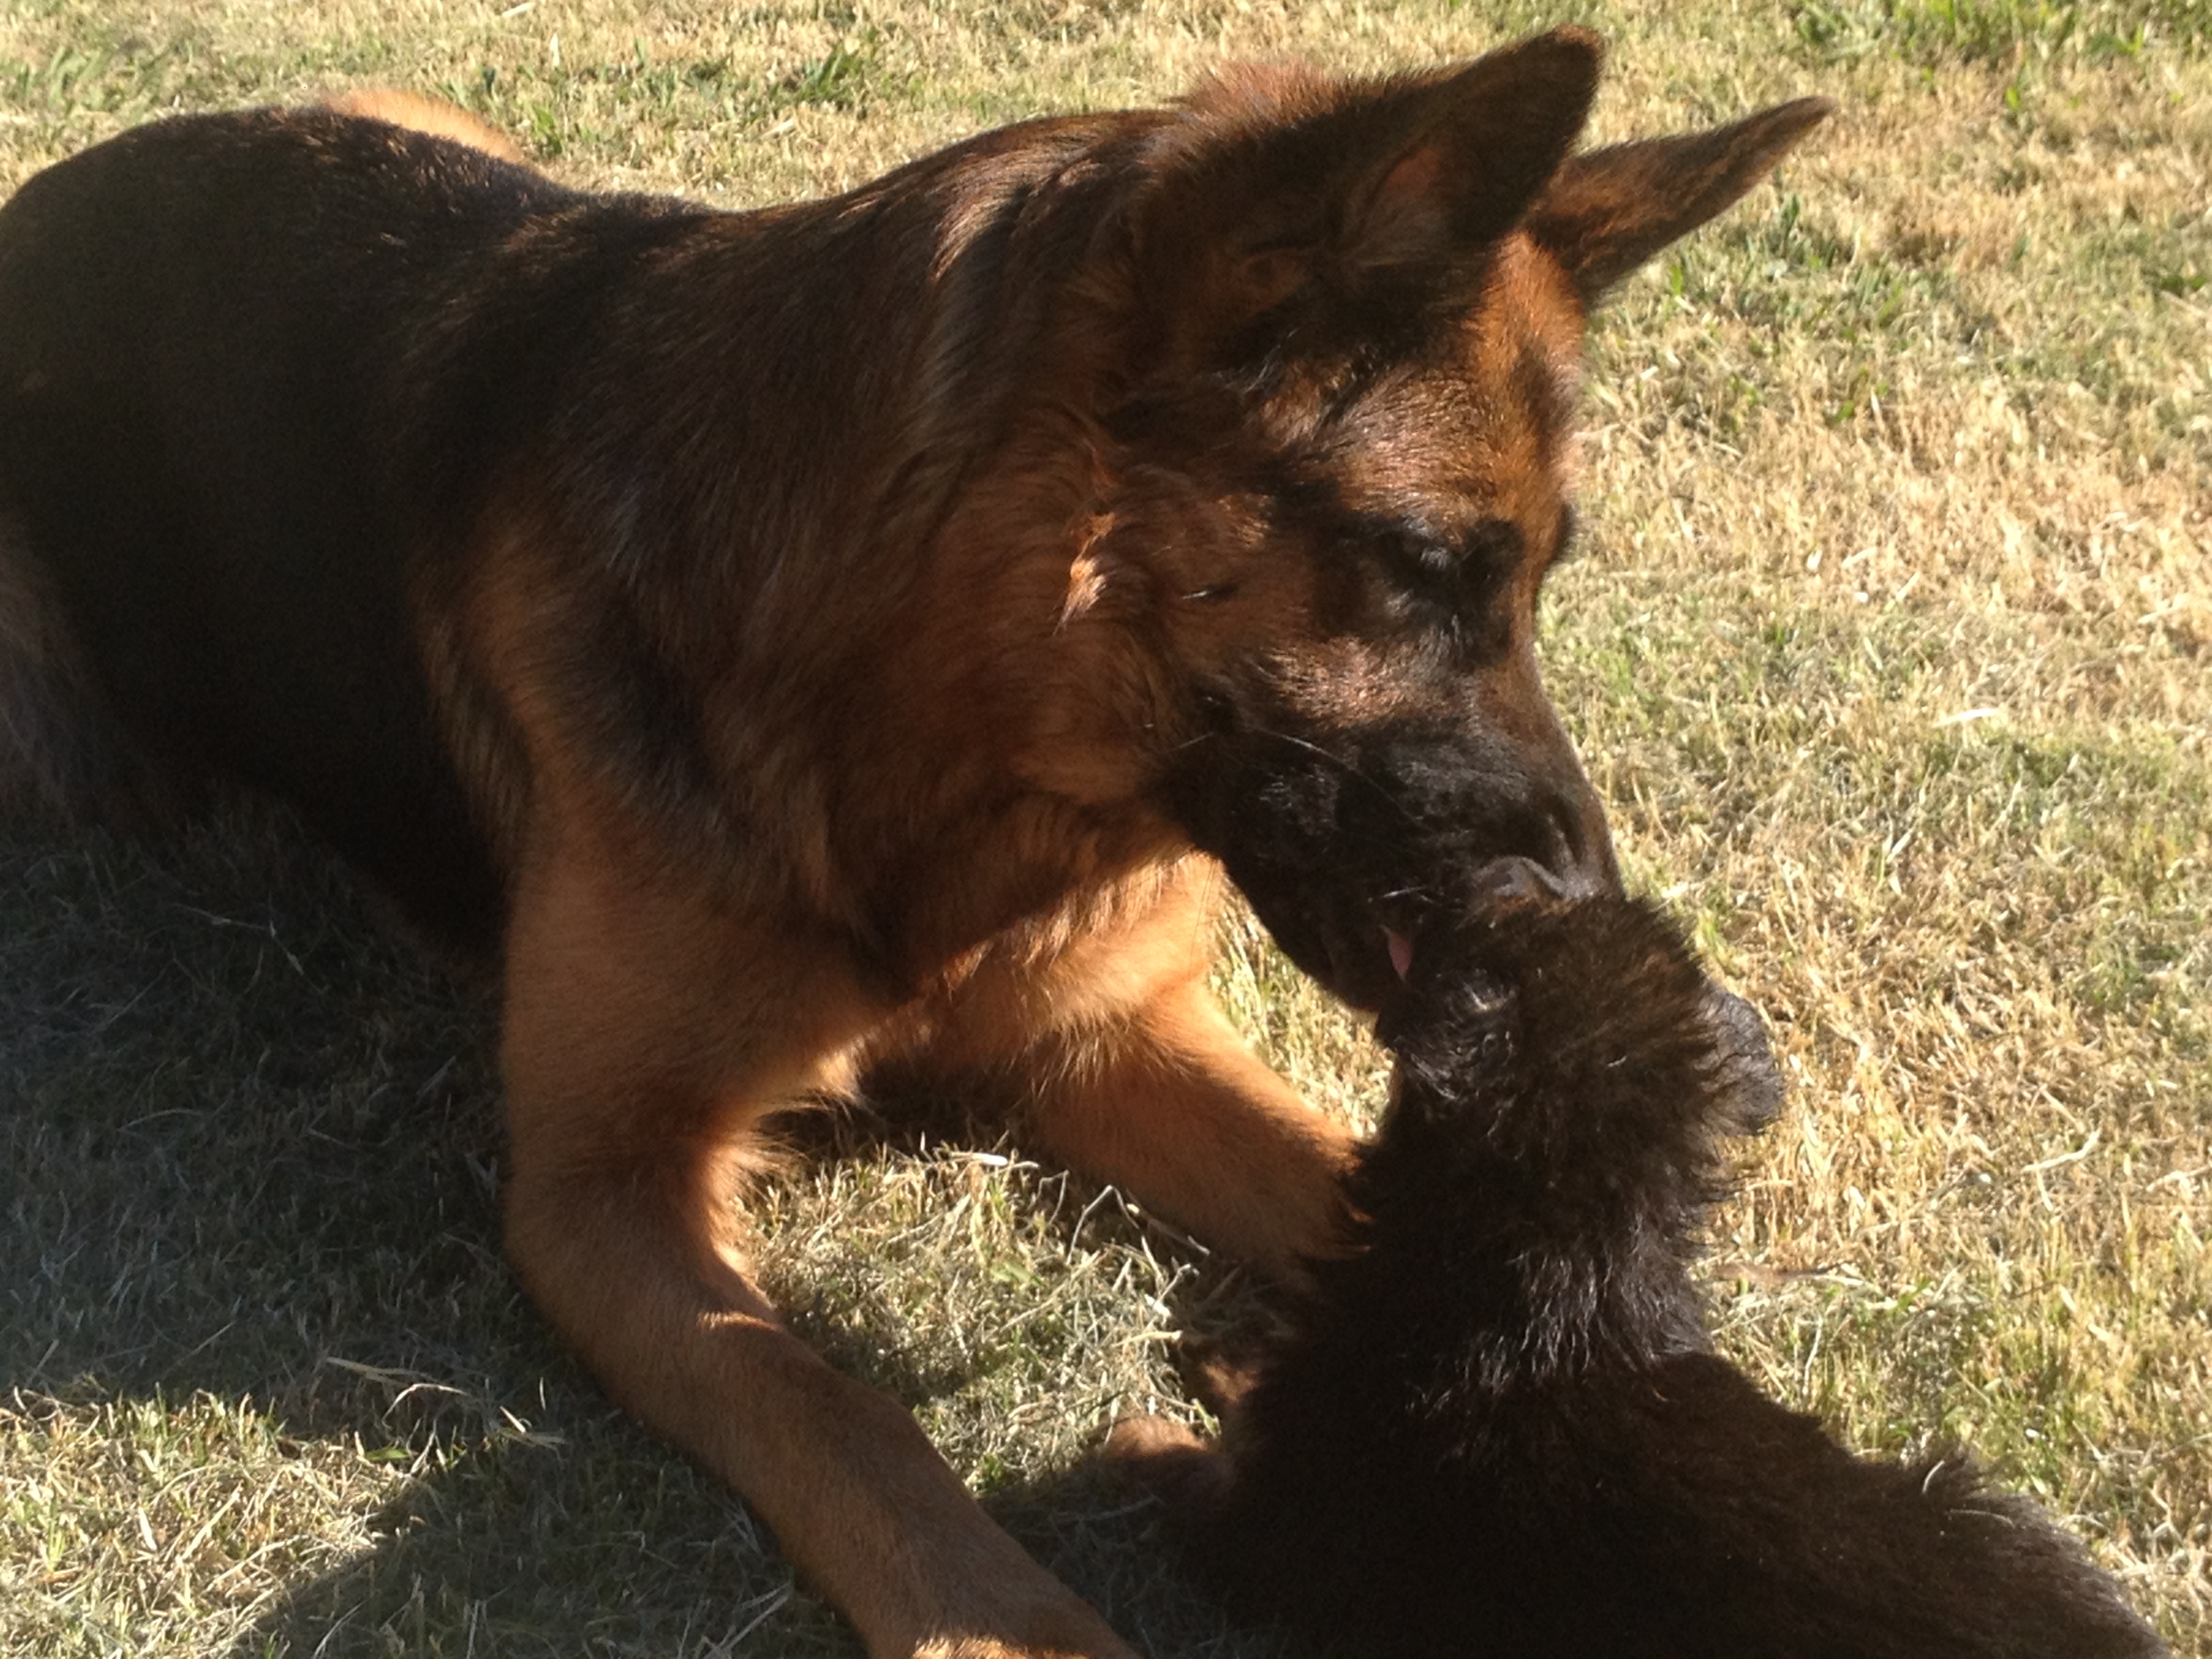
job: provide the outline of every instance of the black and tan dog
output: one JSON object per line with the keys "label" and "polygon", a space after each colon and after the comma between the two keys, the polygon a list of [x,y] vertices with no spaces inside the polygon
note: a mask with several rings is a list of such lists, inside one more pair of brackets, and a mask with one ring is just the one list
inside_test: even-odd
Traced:
{"label": "black and tan dog", "polygon": [[1152,1419],[1117,1428],[1119,1450],[1183,1502],[1200,1558],[1252,1609],[1324,1638],[1332,1652],[1397,1659],[2156,1659],[2166,1649],[2073,1542],[2022,1498],[1992,1490],[1960,1453],[1899,1466],[1856,1459],[1711,1352],[1689,1267],[1723,1173],[1721,1139],[1763,1124],[1779,1093],[1753,1014],[1709,986],[1672,927],[1636,902],[1602,897],[1570,905],[1522,904],[1427,937],[1407,994],[1385,1012],[1382,1031],[1399,1058],[1392,1106],[1349,1182],[1358,1215],[1346,1253],[1320,1263],[1293,1329],[1230,1404],[1224,1454]]}
{"label": "black and tan dog", "polygon": [[1602,816],[1537,678],[1531,617],[1546,569],[1566,544],[1576,368],[1585,312],[1610,283],[1748,190],[1826,106],[1790,104],[1725,129],[1571,155],[1597,78],[1595,40],[1561,30],[1454,70],[1359,83],[1288,71],[1231,75],[1171,108],[1029,122],[969,140],[836,199],[732,216],[672,200],[574,193],[474,143],[326,108],[180,118],[134,131],[34,177],[0,214],[0,727],[27,790],[123,817],[237,783],[284,799],[433,936],[496,960],[503,975],[507,1251],[530,1294],[619,1401],[741,1491],[877,1654],[1119,1654],[1113,1634],[994,1528],[897,1406],[835,1374],[785,1329],[748,1274],[732,1200],[766,1115],[884,1068],[1012,1081],[1033,1143],[1237,1254],[1282,1267],[1331,1237],[1349,1140],[1249,1054],[1204,994],[1208,908],[1224,865],[1299,963],[1371,1006],[1418,938],[1436,874],[1514,854],[1571,892],[1617,884]]}

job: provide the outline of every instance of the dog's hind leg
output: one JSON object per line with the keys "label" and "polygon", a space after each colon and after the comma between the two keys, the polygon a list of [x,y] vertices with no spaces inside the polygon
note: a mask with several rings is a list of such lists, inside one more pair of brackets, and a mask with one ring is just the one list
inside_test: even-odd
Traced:
{"label": "dog's hind leg", "polygon": [[733,1189],[761,1115],[811,1085],[880,1012],[856,988],[833,945],[811,954],[787,929],[749,930],[697,885],[626,855],[622,836],[592,832],[572,815],[550,833],[541,816],[524,860],[509,937],[503,1049],[514,1164],[507,1194],[507,1248],[526,1288],[619,1403],[707,1466],[747,1499],[808,1581],[854,1622],[875,1659],[1131,1659],[1104,1623],[992,1522],[898,1404],[836,1371],[787,1330],[745,1270]]}

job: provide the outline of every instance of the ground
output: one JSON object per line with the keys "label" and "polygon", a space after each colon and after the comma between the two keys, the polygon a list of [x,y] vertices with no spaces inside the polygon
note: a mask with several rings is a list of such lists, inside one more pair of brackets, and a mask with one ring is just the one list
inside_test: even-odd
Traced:
{"label": "ground", "polygon": [[[1842,106],[1777,181],[1620,292],[1597,325],[1585,406],[1584,555],[1553,580],[1544,620],[1547,672],[1613,811],[1632,884],[1677,906],[1727,979],[1768,1012],[1794,1095],[1717,1231],[1714,1310],[1733,1354],[1871,1453],[1962,1436],[2064,1517],[2188,1659],[2212,1655],[2212,11],[2204,0],[1864,0],[1591,4],[763,4],[388,0],[8,0],[0,9],[0,186],[138,119],[383,83],[444,94],[490,118],[571,183],[682,191],[736,207],[842,187],[957,135],[1036,112],[1161,99],[1224,58],[1301,55],[1346,69],[1435,63],[1556,20],[1594,22],[1613,43],[1597,137],[1691,126],[1814,91]],[[13,1655],[852,1654],[856,1644],[802,1591],[739,1506],[610,1409],[520,1300],[495,1253],[498,1137],[483,995],[426,966],[283,825],[231,820],[162,851],[14,823],[0,839],[0,1648]],[[1176,1333],[1248,1318],[1246,1287],[1171,1234],[1002,1144],[975,1149],[912,1135],[885,1151],[858,1121],[837,1126],[763,1194],[762,1251],[799,1321],[846,1364],[905,1398],[988,1501],[1157,1659],[1272,1654],[1175,1579],[1152,1510],[1083,1478],[1082,1453],[1121,1411],[1194,1412],[1176,1379]],[[1220,986],[1257,1041],[1318,1099],[1370,1112],[1381,1073],[1365,1039],[1240,924],[1226,940]]]}

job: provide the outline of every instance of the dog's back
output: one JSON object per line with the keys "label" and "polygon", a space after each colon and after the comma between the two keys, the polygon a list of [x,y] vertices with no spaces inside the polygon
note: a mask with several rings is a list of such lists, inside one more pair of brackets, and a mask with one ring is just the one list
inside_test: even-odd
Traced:
{"label": "dog's back", "polygon": [[[209,776],[238,778],[297,804],[322,833],[424,916],[450,918],[457,933],[487,933],[496,896],[478,836],[435,734],[410,618],[410,507],[391,482],[434,434],[397,342],[434,337],[438,313],[521,222],[559,210],[565,196],[539,176],[459,145],[320,111],[267,112],[173,120],[131,132],[33,177],[0,214],[0,679],[15,772],[58,802],[116,816]],[[441,442],[448,467],[465,455]]]}
{"label": "dog's back", "polygon": [[380,94],[315,108],[184,117],[133,130],[35,175],[0,210],[0,662],[1,789],[99,817],[131,818],[195,796],[207,779],[234,779],[289,802],[420,921],[478,944],[493,930],[496,880],[433,718],[416,627],[424,566],[468,533],[502,439],[538,413],[572,363],[609,266],[684,222],[678,204],[573,195],[484,143],[430,130],[434,102]]}
{"label": "dog's back", "polygon": [[558,675],[586,704],[574,747],[631,769],[636,794],[703,797],[697,716],[671,685],[705,653],[763,664],[761,728],[803,730],[831,696],[872,642],[863,620],[897,615],[896,568],[858,583],[837,617],[787,567],[877,545],[866,520],[934,514],[954,477],[894,463],[989,431],[1012,380],[979,295],[995,292],[1007,251],[987,213],[943,222],[963,191],[1004,202],[1107,118],[1034,123],[957,146],[842,200],[740,216],[662,198],[574,193],[475,143],[434,133],[414,104],[377,100],[358,116],[325,107],[181,118],[134,130],[35,175],[0,211],[0,788],[126,819],[214,778],[283,799],[430,933],[479,950],[496,941],[529,769],[468,617],[506,605],[522,632],[570,634],[561,661],[500,667]]}
{"label": "dog's back", "polygon": [[1212,1560],[1251,1603],[1364,1655],[1484,1653],[1558,1659],[2116,1659],[2164,1650],[2076,1546],[2024,1500],[1992,1491],[1959,1455],[1901,1467],[1854,1459],[1808,1417],[1772,1402],[1709,1347],[1686,1264],[1721,1175],[1720,1138],[1756,1126],[1766,1101],[1764,1045],[1749,1051],[1671,927],[1631,902],[1602,900],[1516,913],[1429,949],[1409,997],[1384,1022],[1400,1060],[1395,1103],[1352,1186],[1365,1221],[1361,1255],[1319,1265],[1320,1291],[1297,1338],[1274,1356],[1231,1419],[1231,1476],[1207,1540]]}

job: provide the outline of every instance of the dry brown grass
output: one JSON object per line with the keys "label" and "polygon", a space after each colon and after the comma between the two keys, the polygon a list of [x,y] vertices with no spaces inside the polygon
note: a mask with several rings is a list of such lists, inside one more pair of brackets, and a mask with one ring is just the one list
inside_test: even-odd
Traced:
{"label": "dry brown grass", "polygon": [[[1795,1109],[1754,1152],[1721,1242],[1716,1305],[1735,1352],[1870,1449],[1959,1433],[2070,1520],[2186,1656],[2212,1656],[2212,21],[2201,0],[2045,8],[2021,0],[1456,7],[1158,3],[623,5],[14,0],[0,17],[0,183],[149,115],[387,82],[460,97],[574,182],[679,189],[740,204],[848,185],[934,143],[1035,111],[1156,99],[1224,56],[1300,52],[1350,68],[1454,56],[1563,15],[1596,21],[1615,41],[1600,136],[1687,124],[1817,89],[1844,107],[1780,181],[1631,288],[1601,322],[1587,410],[1589,556],[1557,579],[1547,617],[1549,672],[1613,808],[1633,879],[1680,905],[1723,969],[1774,1018]],[[733,1505],[611,1413],[547,1342],[495,1264],[490,1182],[497,1155],[481,1009],[383,939],[331,872],[263,827],[228,825],[162,855],[17,829],[0,848],[0,1130],[11,1207],[1,1240],[0,1646],[11,1653],[849,1652]],[[845,1363],[901,1393],[1011,1522],[1158,1656],[1261,1652],[1169,1577],[1152,1522],[1072,1473],[1097,1425],[1118,1410],[1178,1403],[1172,1333],[1248,1316],[1237,1279],[1009,1147],[869,1149],[852,1136],[769,1191],[763,1248],[799,1320]],[[1261,1042],[1318,1098],[1371,1110],[1379,1073],[1365,1042],[1245,932],[1221,983]]]}

